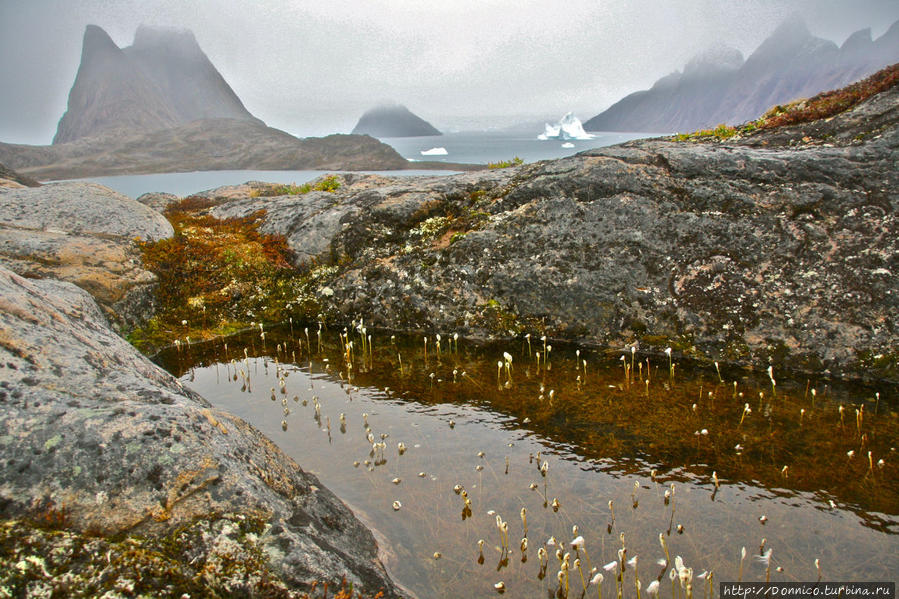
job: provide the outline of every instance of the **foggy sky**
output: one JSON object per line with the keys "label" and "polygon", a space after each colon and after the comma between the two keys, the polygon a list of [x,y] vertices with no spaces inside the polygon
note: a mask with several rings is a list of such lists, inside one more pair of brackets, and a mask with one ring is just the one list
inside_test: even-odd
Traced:
{"label": "foggy sky", "polygon": [[273,126],[301,136],[349,131],[365,110],[382,101],[398,101],[439,128],[505,126],[524,121],[557,118],[571,109],[584,121],[632,91],[649,87],[656,79],[682,67],[692,56],[717,43],[726,43],[749,55],[789,14],[800,12],[812,33],[840,44],[854,31],[870,26],[876,39],[899,17],[899,1],[887,0],[335,0],[329,3],[301,0],[0,0],[0,142],[45,144],[51,141],[77,70],[85,25],[99,24],[121,48],[131,44],[138,24],[188,28],[251,113]]}

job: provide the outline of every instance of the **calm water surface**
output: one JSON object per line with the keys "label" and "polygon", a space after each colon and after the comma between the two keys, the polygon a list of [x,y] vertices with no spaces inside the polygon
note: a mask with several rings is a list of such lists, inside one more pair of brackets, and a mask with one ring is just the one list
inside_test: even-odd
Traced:
{"label": "calm water surface", "polygon": [[[382,138],[382,141],[392,146],[405,158],[417,161],[431,161],[454,162],[483,164],[511,159],[517,156],[528,162],[559,158],[592,148],[608,146],[630,140],[653,136],[646,133],[623,133],[619,132],[595,133],[593,138],[582,140],[538,140],[537,136],[543,129],[532,131],[491,131],[455,132],[437,136]],[[434,148],[444,148],[448,153],[443,156],[424,155],[420,153]]]}
{"label": "calm water surface", "polygon": [[[507,160],[517,156],[528,162],[563,157],[585,150],[649,136],[645,133],[596,133],[592,139],[563,141],[559,140],[540,141],[535,138],[540,131],[479,131],[449,133],[439,136],[396,138],[382,138],[384,142],[392,146],[404,157],[412,161],[433,161],[483,164]],[[226,185],[236,185],[252,180],[289,184],[301,184],[332,171],[305,170],[291,171],[249,170],[222,170],[169,173],[93,177],[81,180],[99,183],[135,199],[147,192],[163,192],[183,196]],[[395,171],[362,171],[395,176],[448,175],[455,171],[416,169]],[[443,146],[448,151],[446,156],[422,156],[421,151]]]}
{"label": "calm water surface", "polygon": [[[589,583],[593,567],[603,574],[602,593],[615,597],[617,571],[604,570],[625,546],[627,559],[638,556],[637,567],[627,566],[620,583],[625,597],[636,597],[635,574],[644,588],[661,577],[661,596],[673,596],[668,574],[678,554],[694,572],[694,596],[707,596],[707,570],[719,581],[736,580],[741,572],[741,547],[748,551],[742,566],[743,580],[766,580],[766,566],[756,556],[771,549],[771,580],[815,581],[819,558],[823,580],[893,580],[899,569],[899,494],[895,389],[832,386],[816,380],[770,381],[766,373],[698,371],[665,356],[545,346],[534,338],[484,345],[442,339],[417,337],[394,337],[384,332],[349,332],[350,349],[338,330],[283,331],[252,332],[222,341],[165,351],[158,361],[214,404],[251,422],[343,499],[378,535],[391,575],[421,597],[480,597],[496,595],[494,585],[502,581],[509,597],[549,597],[560,591],[558,548],[569,555],[568,596],[581,597],[588,582],[587,597],[599,594]],[[574,552],[569,543],[580,534],[584,548]],[[667,542],[670,563],[659,541],[660,533]],[[504,536],[497,525],[497,516],[508,525]]]}

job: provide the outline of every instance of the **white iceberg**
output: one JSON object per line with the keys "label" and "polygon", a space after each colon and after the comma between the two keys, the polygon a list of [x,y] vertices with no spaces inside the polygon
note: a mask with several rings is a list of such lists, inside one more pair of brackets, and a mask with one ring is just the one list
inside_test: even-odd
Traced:
{"label": "white iceberg", "polygon": [[576,147],[574,146],[576,145],[570,142],[567,142],[560,145],[562,146],[560,147],[568,149]]}
{"label": "white iceberg", "polygon": [[563,118],[554,125],[546,123],[544,133],[539,135],[537,139],[544,140],[554,139],[561,140],[584,140],[591,139],[595,136],[584,131],[581,121],[570,112],[561,117]]}
{"label": "white iceberg", "polygon": [[445,147],[435,147],[430,149],[420,151],[420,154],[424,156],[442,156],[449,155]]}

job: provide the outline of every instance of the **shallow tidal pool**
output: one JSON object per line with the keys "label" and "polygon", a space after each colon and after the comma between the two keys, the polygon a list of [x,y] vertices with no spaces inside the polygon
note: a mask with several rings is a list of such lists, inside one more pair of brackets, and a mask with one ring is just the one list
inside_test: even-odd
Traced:
{"label": "shallow tidal pool", "polygon": [[288,327],[190,346],[184,343],[157,356],[157,361],[217,407],[251,422],[342,499],[376,532],[385,563],[394,579],[420,597],[481,597],[501,593],[515,597],[589,596],[636,597],[658,579],[660,597],[684,597],[680,582],[669,579],[678,555],[691,571],[694,597],[717,596],[720,581],[887,581],[899,573],[899,422],[896,389],[847,385],[816,379],[782,380],[779,373],[693,367],[676,356],[643,354],[639,348],[610,351],[551,344],[534,336],[488,345],[452,339],[452,335],[403,336],[377,331]]}

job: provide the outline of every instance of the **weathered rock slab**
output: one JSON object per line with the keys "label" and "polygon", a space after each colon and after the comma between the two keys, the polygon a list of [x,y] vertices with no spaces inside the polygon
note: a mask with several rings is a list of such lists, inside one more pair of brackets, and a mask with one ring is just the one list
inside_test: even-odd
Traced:
{"label": "weathered rock slab", "polygon": [[131,238],[139,237],[152,242],[173,235],[172,227],[161,215],[127,196],[95,183],[69,182],[44,185],[39,188],[7,191],[0,196],[0,224],[9,227],[34,230],[57,230],[75,234],[104,235]]}
{"label": "weathered rock slab", "polygon": [[342,576],[371,594],[383,589],[388,598],[398,595],[378,559],[374,538],[336,497],[256,430],[238,418],[211,408],[204,400],[182,389],[178,381],[154,365],[108,328],[92,297],[74,285],[58,281],[25,279],[0,266],[0,472],[0,515],[6,518],[46,518],[48,513],[63,514],[71,529],[107,536],[130,534],[161,536],[200,520],[233,513],[267,523],[259,541],[277,573],[294,588],[307,588],[316,580],[338,585]]}
{"label": "weathered rock slab", "polygon": [[36,278],[56,278],[74,283],[92,294],[102,307],[111,323],[120,330],[127,330],[152,316],[154,275],[142,267],[136,239],[151,241],[170,237],[173,233],[172,227],[162,215],[148,207],[112,190],[97,184],[72,182],[46,185],[36,188],[10,190],[0,194],[0,257],[7,267],[21,275]]}
{"label": "weathered rock slab", "polygon": [[136,201],[160,213],[164,212],[166,208],[178,202],[181,198],[175,194],[159,192],[148,192],[136,198]]}

